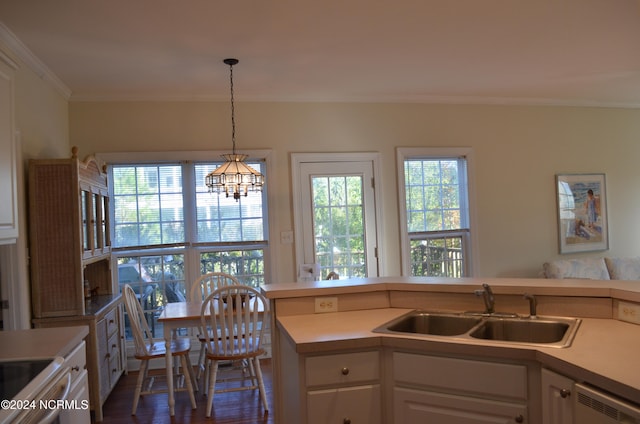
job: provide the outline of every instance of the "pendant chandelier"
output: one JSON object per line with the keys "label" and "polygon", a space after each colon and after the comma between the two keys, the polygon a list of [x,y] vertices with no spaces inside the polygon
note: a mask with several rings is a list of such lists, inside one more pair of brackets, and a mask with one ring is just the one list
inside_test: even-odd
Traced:
{"label": "pendant chandelier", "polygon": [[244,162],[248,155],[236,153],[235,132],[234,88],[233,81],[233,66],[240,62],[236,59],[230,58],[223,60],[225,64],[229,65],[230,71],[231,113],[232,135],[232,153],[220,155],[225,159],[225,163],[210,173],[205,178],[205,183],[210,193],[224,193],[228,197],[232,194],[234,199],[238,201],[242,195],[247,196],[249,191],[261,191],[264,183],[264,176]]}

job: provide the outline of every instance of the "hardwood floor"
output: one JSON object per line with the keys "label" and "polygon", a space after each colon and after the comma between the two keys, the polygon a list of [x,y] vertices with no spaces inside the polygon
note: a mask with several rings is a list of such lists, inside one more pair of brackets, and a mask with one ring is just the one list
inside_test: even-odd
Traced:
{"label": "hardwood floor", "polygon": [[274,424],[273,415],[272,372],[270,359],[262,359],[261,363],[267,398],[271,410],[269,414],[265,414],[258,390],[223,393],[216,393],[211,418],[205,418],[206,399],[201,388],[196,394],[197,409],[192,410],[187,392],[180,392],[175,395],[176,399],[175,416],[170,418],[166,393],[162,393],[144,396],[140,399],[136,415],[132,416],[131,411],[136,380],[138,372],[131,372],[127,375],[123,375],[105,403],[103,409],[105,424],[136,423],[151,423],[155,424],[176,423],[261,424]]}

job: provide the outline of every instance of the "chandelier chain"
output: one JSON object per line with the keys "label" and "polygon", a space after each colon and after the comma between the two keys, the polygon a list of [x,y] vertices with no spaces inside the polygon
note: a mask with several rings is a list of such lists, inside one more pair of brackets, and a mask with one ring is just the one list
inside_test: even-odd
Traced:
{"label": "chandelier chain", "polygon": [[233,71],[233,66],[234,65],[230,64],[230,86],[231,112],[232,134],[232,151],[234,155],[236,153],[235,130],[235,115],[234,98],[234,94]]}

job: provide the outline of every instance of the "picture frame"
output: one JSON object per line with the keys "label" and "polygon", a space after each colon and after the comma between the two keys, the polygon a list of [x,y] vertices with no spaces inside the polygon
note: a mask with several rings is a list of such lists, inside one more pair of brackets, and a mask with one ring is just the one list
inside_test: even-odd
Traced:
{"label": "picture frame", "polygon": [[558,225],[559,247],[560,254],[579,252],[607,250],[609,246],[608,239],[607,203],[605,174],[556,174],[556,181]]}

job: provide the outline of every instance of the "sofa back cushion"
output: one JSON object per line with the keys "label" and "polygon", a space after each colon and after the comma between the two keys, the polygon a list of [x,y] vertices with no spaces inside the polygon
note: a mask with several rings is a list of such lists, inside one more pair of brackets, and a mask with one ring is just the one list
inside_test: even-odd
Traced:
{"label": "sofa back cushion", "polygon": [[640,257],[636,257],[634,258],[605,258],[605,262],[611,279],[616,280],[640,280]]}
{"label": "sofa back cushion", "polygon": [[545,263],[543,266],[544,270],[544,274],[546,278],[559,279],[573,278],[578,279],[588,279],[609,280],[610,276],[604,258],[583,258],[577,259],[559,260]]}

